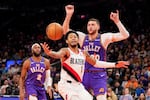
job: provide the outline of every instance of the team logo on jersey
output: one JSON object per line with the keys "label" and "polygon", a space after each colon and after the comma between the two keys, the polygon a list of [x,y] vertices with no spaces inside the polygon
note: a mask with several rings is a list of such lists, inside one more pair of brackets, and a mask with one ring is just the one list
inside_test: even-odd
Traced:
{"label": "team logo on jersey", "polygon": [[31,67],[30,69],[32,73],[37,72],[41,72],[42,74],[45,70],[45,68],[40,66],[40,64],[36,64],[35,67]]}
{"label": "team logo on jersey", "polygon": [[94,45],[94,43],[89,43],[89,45],[83,46],[83,49],[86,51],[90,51],[99,52],[101,47],[97,45]]}
{"label": "team logo on jersey", "polygon": [[70,58],[70,64],[73,64],[84,65],[84,59],[76,58]]}

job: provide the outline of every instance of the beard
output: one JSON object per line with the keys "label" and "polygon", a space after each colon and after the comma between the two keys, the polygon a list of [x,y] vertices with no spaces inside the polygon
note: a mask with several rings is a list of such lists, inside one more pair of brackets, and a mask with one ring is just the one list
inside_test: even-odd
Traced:
{"label": "beard", "polygon": [[78,46],[76,45],[69,45],[73,48],[76,48]]}
{"label": "beard", "polygon": [[32,53],[35,57],[39,57],[41,54],[41,52],[39,53],[34,52]]}
{"label": "beard", "polygon": [[89,33],[88,31],[88,33],[92,35],[96,33],[96,30],[93,31]]}

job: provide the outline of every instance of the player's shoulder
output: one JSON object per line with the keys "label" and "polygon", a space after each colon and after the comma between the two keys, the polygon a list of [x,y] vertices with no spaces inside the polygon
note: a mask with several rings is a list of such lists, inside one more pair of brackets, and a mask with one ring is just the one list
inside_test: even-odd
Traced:
{"label": "player's shoulder", "polygon": [[30,58],[28,58],[23,61],[23,66],[26,66],[30,65],[31,61],[30,63]]}
{"label": "player's shoulder", "polygon": [[49,59],[45,57],[41,57],[43,58],[45,62],[49,62]]}
{"label": "player's shoulder", "polygon": [[61,51],[68,52],[68,47],[64,47],[60,49]]}
{"label": "player's shoulder", "polygon": [[89,56],[89,54],[86,50],[82,50],[82,51],[85,56]]}

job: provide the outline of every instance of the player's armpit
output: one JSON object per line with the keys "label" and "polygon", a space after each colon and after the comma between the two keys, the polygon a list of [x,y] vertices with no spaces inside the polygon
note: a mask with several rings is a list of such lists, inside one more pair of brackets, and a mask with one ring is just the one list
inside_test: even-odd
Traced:
{"label": "player's armpit", "polygon": [[82,32],[78,31],[77,32],[79,36],[79,44],[81,48],[83,45],[83,44],[86,34]]}

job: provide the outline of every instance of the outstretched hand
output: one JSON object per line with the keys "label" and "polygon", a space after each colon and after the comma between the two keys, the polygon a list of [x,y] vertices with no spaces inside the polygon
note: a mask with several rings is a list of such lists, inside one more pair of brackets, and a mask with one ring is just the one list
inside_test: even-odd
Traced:
{"label": "outstretched hand", "polygon": [[116,64],[116,68],[129,68],[127,67],[131,64],[127,61],[118,61]]}
{"label": "outstretched hand", "polygon": [[44,43],[40,43],[40,44],[42,47],[46,55],[50,55],[51,50],[50,50],[48,45],[45,41]]}
{"label": "outstretched hand", "polygon": [[119,11],[117,9],[116,12],[111,12],[110,14],[110,18],[113,22],[114,20],[114,23],[118,23],[120,21],[119,16]]}

